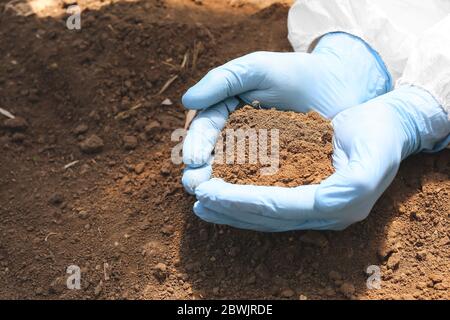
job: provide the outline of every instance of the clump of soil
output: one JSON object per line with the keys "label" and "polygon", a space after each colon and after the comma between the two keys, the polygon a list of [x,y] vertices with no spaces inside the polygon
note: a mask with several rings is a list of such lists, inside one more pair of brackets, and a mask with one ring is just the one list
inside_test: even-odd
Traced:
{"label": "clump of soil", "polygon": [[[323,118],[319,114],[312,112],[305,114],[289,111],[281,111],[273,109],[256,109],[250,106],[246,106],[232,113],[226,126],[222,133],[223,155],[219,163],[215,163],[213,167],[213,176],[232,183],[283,186],[292,187],[301,185],[319,183],[334,172],[331,159],[332,149],[332,128],[330,122]],[[239,149],[237,145],[241,142],[245,147],[245,163],[237,163]],[[230,146],[226,141],[231,132],[236,136],[235,144]],[[228,165],[226,158],[234,152],[234,162]],[[256,139],[252,139],[256,148],[250,148],[251,142],[249,137],[253,133]],[[264,136],[267,135],[267,142],[262,144],[262,149],[259,143]],[[247,135],[239,135],[237,129],[242,129]],[[278,144],[278,149],[271,149]],[[271,166],[273,170],[269,170]]]}

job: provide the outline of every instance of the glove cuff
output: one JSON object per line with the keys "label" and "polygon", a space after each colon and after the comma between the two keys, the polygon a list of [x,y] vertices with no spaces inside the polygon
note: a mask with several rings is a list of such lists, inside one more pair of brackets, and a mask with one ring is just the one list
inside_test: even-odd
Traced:
{"label": "glove cuff", "polygon": [[411,149],[405,154],[405,158],[409,154],[422,151],[427,152],[436,152],[442,150],[450,141],[450,122],[445,111],[435,98],[427,91],[419,87],[411,85],[404,85],[391,92],[399,103],[394,104],[397,111],[401,116],[403,123],[406,123],[409,132],[410,140],[413,141]]}

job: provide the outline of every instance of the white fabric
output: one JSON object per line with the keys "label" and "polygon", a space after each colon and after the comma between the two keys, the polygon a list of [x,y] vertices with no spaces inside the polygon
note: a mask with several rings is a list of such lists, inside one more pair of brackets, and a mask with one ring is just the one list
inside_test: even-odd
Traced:
{"label": "white fabric", "polygon": [[412,84],[423,88],[430,92],[440,103],[450,116],[450,0],[301,0],[297,0],[290,10],[288,21],[289,39],[295,51],[307,51],[313,42],[326,33],[338,31],[346,32],[360,37],[379,53],[397,85],[402,84]]}

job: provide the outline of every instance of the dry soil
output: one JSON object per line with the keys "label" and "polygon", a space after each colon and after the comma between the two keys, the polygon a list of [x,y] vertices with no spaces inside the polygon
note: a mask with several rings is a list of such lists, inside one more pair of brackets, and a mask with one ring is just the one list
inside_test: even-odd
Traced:
{"label": "dry soil", "polygon": [[[332,151],[332,128],[330,123],[318,114],[313,112],[305,114],[289,111],[280,111],[273,109],[256,109],[250,106],[246,106],[232,113],[223,131],[219,146],[223,146],[221,161],[216,161],[213,167],[213,176],[231,183],[293,187],[301,185],[318,183],[333,173],[333,168],[331,159]],[[242,163],[238,163],[239,144],[241,144]],[[227,145],[227,131],[230,138],[233,134],[233,144]],[[226,162],[227,156],[234,155],[230,163]]]}

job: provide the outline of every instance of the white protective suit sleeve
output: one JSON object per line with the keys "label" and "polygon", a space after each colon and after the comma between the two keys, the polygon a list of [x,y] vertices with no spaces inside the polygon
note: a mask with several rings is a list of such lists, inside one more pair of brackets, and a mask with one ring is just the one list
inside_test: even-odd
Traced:
{"label": "white protective suit sleeve", "polygon": [[397,85],[409,84],[422,87],[434,96],[447,112],[450,120],[450,14],[446,18],[429,29],[420,36],[408,60],[402,76],[397,82]]}
{"label": "white protective suit sleeve", "polygon": [[339,31],[349,33],[359,37],[371,46],[380,56],[397,84],[409,84],[419,86],[430,92],[450,115],[450,0],[375,0],[297,0],[290,10],[288,20],[289,40],[295,51],[309,51],[315,41],[326,33]]}

